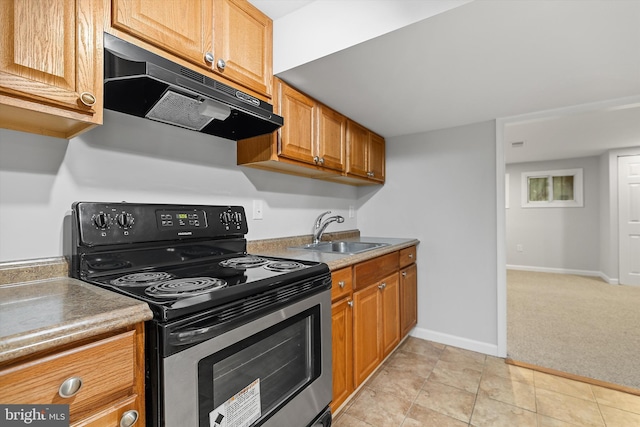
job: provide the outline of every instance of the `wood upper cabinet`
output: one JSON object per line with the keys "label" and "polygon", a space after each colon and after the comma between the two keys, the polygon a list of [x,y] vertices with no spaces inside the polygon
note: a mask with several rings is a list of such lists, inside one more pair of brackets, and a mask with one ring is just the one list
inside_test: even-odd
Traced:
{"label": "wood upper cabinet", "polygon": [[344,174],[345,166],[346,117],[292,87],[282,80],[274,78],[275,87],[274,110],[284,117],[284,125],[276,132],[270,135],[265,135],[238,141],[237,162],[241,165],[310,177],[323,178]]}
{"label": "wood upper cabinet", "polygon": [[4,0],[0,9],[0,25],[3,29],[3,35],[0,39],[0,127],[64,138],[69,138],[102,123],[102,97],[103,63],[102,45],[103,29],[103,0],[60,0],[44,4],[39,0]]}
{"label": "wood upper cabinet", "polygon": [[340,171],[345,171],[346,125],[347,121],[346,117],[324,105],[320,104],[317,107],[317,128],[316,149],[315,154],[318,158],[317,163],[319,163],[325,168]]}
{"label": "wood upper cabinet", "polygon": [[272,20],[257,9],[246,0],[214,0],[214,54],[215,58],[214,71],[236,82],[268,96],[272,94],[272,40],[273,28]]}
{"label": "wood upper cabinet", "polygon": [[246,0],[198,0],[153,2],[148,0],[113,0],[111,16],[111,27],[157,47],[163,51],[186,60],[267,97],[271,97],[272,89],[272,21]]}
{"label": "wood upper cabinet", "polygon": [[347,175],[365,179],[369,181],[380,182],[385,182],[385,139],[353,121],[349,120],[347,124]]}
{"label": "wood upper cabinet", "polygon": [[89,426],[120,425],[122,418],[136,416],[138,421],[135,425],[145,425],[144,366],[144,325],[141,323],[132,328],[95,341],[90,341],[55,352],[49,352],[19,361],[0,366],[0,402],[7,404],[69,404],[70,426]]}
{"label": "wood upper cabinet", "polygon": [[210,64],[205,61],[205,53],[211,51],[213,46],[213,0],[165,1],[161,3],[146,0],[112,0],[111,23],[112,27],[132,35],[139,39],[154,45],[170,53],[181,57],[201,66],[209,68]]}
{"label": "wood upper cabinet", "polygon": [[316,107],[314,100],[310,98],[281,81],[277,80],[278,92],[278,100],[276,104],[277,111],[285,118],[284,126],[279,129],[278,152],[279,156],[310,164],[314,164],[316,129],[315,123]]}

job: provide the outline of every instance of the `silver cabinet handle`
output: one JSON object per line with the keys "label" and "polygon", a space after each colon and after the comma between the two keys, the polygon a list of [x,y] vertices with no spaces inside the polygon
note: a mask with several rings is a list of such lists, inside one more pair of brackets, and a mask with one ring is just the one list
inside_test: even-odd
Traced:
{"label": "silver cabinet handle", "polygon": [[222,59],[219,59],[217,62],[217,66],[220,70],[224,70],[226,66],[226,62]]}
{"label": "silver cabinet handle", "polygon": [[63,382],[60,386],[58,392],[59,396],[63,398],[68,398],[72,397],[77,394],[80,390],[83,383],[81,377],[70,377]]}
{"label": "silver cabinet handle", "polygon": [[321,164],[324,164],[325,161],[324,158],[319,158],[319,161],[317,161]]}
{"label": "silver cabinet handle", "polygon": [[387,285],[386,284],[384,281],[383,283],[382,283],[377,287],[381,290],[385,289]]}
{"label": "silver cabinet handle", "polygon": [[347,303],[349,307],[353,307],[354,303],[353,301],[348,301]]}
{"label": "silver cabinet handle", "polygon": [[413,254],[409,254],[409,258],[412,259],[413,259]]}
{"label": "silver cabinet handle", "polygon": [[345,286],[345,282],[343,281],[339,281],[338,284],[341,289],[343,289]]}
{"label": "silver cabinet handle", "polygon": [[318,164],[317,163],[319,162],[320,158],[318,156],[314,156],[313,159],[314,163]]}
{"label": "silver cabinet handle", "polygon": [[207,52],[204,54],[204,58],[206,62],[211,63],[215,60],[214,56],[212,52]]}
{"label": "silver cabinet handle", "polygon": [[403,271],[402,274],[403,277],[406,277],[407,276],[407,272],[405,271]]}
{"label": "silver cabinet handle", "polygon": [[82,92],[80,95],[80,101],[85,105],[89,107],[91,107],[96,104],[96,97],[92,94],[88,92]]}
{"label": "silver cabinet handle", "polygon": [[139,416],[138,411],[134,410],[130,410],[125,412],[122,416],[120,420],[120,427],[130,427],[134,425],[138,420]]}

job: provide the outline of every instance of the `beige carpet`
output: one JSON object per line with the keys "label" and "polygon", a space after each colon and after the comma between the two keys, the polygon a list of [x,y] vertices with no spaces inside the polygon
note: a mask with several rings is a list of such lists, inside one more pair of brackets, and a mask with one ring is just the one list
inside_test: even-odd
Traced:
{"label": "beige carpet", "polygon": [[508,357],[514,360],[629,387],[640,389],[640,287],[610,285],[598,278],[581,276],[508,270],[507,275],[507,351]]}

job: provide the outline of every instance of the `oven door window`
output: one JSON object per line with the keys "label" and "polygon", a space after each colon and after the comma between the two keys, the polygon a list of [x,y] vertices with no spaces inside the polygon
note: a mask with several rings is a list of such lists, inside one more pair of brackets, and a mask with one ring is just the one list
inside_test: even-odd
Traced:
{"label": "oven door window", "polygon": [[[219,425],[244,426],[259,426],[275,411],[291,399],[319,376],[321,371],[320,316],[319,305],[242,340],[199,361],[198,367],[199,423],[200,427],[211,427]],[[225,417],[227,422],[222,424]]]}

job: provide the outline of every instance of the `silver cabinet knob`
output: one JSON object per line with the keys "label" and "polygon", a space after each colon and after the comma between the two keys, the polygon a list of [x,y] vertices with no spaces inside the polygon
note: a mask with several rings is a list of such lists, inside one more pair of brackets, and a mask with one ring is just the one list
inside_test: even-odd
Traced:
{"label": "silver cabinet knob", "polygon": [[341,289],[343,289],[345,286],[345,282],[343,281],[339,281],[338,284]]}
{"label": "silver cabinet knob", "polygon": [[91,107],[96,104],[96,97],[92,94],[88,92],[82,92],[80,95],[80,102],[85,105],[89,107]]}
{"label": "silver cabinet knob", "polygon": [[314,156],[313,159],[314,163],[318,164],[316,163],[318,163],[320,159],[319,156]]}
{"label": "silver cabinet knob", "polygon": [[409,258],[412,259],[413,259],[413,254],[409,254]]}
{"label": "silver cabinet knob", "polygon": [[348,307],[353,307],[354,303],[353,301],[349,301],[346,303],[350,306]]}
{"label": "silver cabinet knob", "polygon": [[68,398],[72,397],[77,394],[80,390],[83,383],[81,377],[70,377],[63,382],[60,386],[58,392],[59,396],[63,398]]}
{"label": "silver cabinet knob", "polygon": [[407,272],[405,271],[403,271],[402,274],[403,277],[406,277],[407,276]]}
{"label": "silver cabinet knob", "polygon": [[125,412],[122,416],[120,420],[120,427],[130,427],[134,425],[138,420],[139,416],[138,411],[134,410],[130,410]]}
{"label": "silver cabinet knob", "polygon": [[222,59],[219,59],[217,62],[217,66],[220,70],[224,70],[226,66],[226,62]]}
{"label": "silver cabinet knob", "polygon": [[204,55],[204,57],[205,61],[209,63],[213,63],[214,59],[215,59],[213,53],[211,52],[206,52]]}
{"label": "silver cabinet knob", "polygon": [[378,284],[378,288],[381,290],[385,289],[386,288],[386,284],[387,283],[383,282],[379,285]]}
{"label": "silver cabinet knob", "polygon": [[325,161],[324,158],[319,158],[319,159],[318,163],[323,164],[324,164]]}

